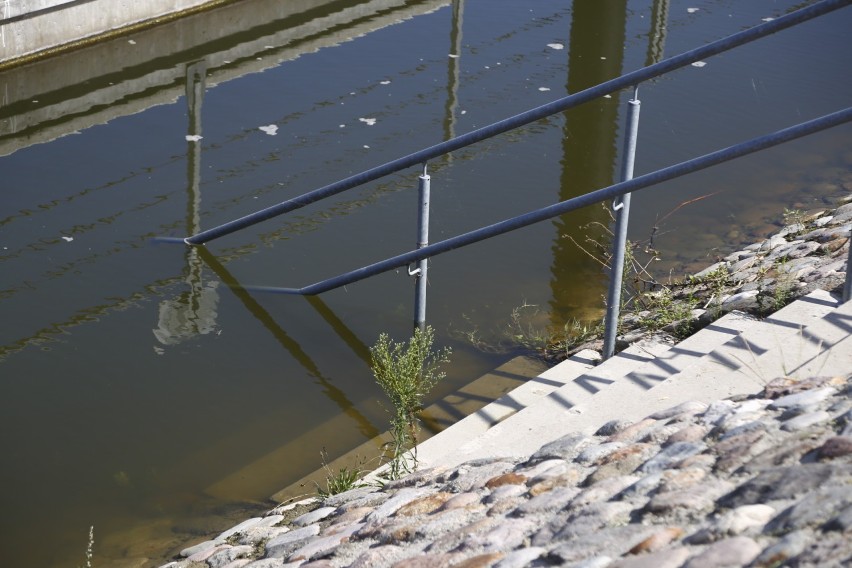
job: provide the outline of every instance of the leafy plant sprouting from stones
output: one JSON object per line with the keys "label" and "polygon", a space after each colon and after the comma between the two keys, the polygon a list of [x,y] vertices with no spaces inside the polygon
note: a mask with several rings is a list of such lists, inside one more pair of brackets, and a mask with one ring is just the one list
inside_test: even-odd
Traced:
{"label": "leafy plant sprouting from stones", "polygon": [[389,469],[386,476],[392,481],[414,470],[417,465],[416,449],[418,428],[417,414],[422,410],[423,399],[439,381],[445,377],[445,373],[438,371],[441,365],[448,362],[452,350],[447,347],[433,351],[434,332],[429,325],[422,330],[416,329],[408,342],[395,343],[387,334],[381,334],[375,346],[371,348],[373,374],[377,382],[393,404],[393,416],[391,423],[389,450]]}

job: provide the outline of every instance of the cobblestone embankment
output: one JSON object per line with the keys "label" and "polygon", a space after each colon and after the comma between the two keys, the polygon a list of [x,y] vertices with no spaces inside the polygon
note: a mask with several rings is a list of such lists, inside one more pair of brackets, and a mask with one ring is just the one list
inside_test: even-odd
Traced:
{"label": "cobblestone embankment", "polygon": [[685,403],[632,424],[612,420],[592,436],[573,434],[549,443],[521,463],[496,458],[463,464],[448,470],[423,470],[380,488],[364,487],[301,506],[312,509],[293,518],[294,505],[273,509],[267,516],[250,519],[213,539],[184,550],[182,559],[165,566],[225,568],[334,567],[475,567],[566,566],[636,568],[751,566],[840,566],[852,563],[852,386],[848,377],[826,377],[803,380],[775,379],[758,395],[713,403]]}
{"label": "cobblestone embankment", "polygon": [[[852,375],[801,379],[777,378],[756,395],[706,404],[698,402],[685,403],[631,424],[613,420],[591,436],[572,434],[551,442],[521,461],[496,456],[446,469],[423,470],[380,487],[363,487],[322,500],[311,500],[272,509],[266,516],[250,519],[212,539],[185,549],[168,568],[393,567],[482,567],[559,566],[627,568],[754,566],[852,566]],[[741,309],[765,313],[767,302],[801,296],[814,288],[835,289],[842,284],[852,222],[852,198],[836,210],[814,213],[763,242],[733,253],[674,292],[681,297],[701,296],[719,312]]]}

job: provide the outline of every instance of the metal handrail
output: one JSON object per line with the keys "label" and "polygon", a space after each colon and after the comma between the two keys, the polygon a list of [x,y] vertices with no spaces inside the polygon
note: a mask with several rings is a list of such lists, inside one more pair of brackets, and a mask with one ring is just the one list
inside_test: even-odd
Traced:
{"label": "metal handrail", "polygon": [[818,3],[659,62],[492,124],[367,170],[312,191],[229,222],[182,239],[161,239],[165,241],[181,241],[193,245],[202,244],[272,218],[415,165],[423,164],[435,158],[478,142],[564,111],[603,96],[641,83],[690,64],[748,43],[852,4],[852,0],[823,0]]}
{"label": "metal handrail", "polygon": [[[852,121],[852,107],[731,146],[631,179],[638,124],[638,86],[645,81],[852,4],[852,0],[823,0],[813,5],[565,97],[408,155],[240,218],[182,239],[166,238],[159,240],[199,245],[415,165],[423,165],[423,173],[420,177],[420,213],[417,249],[299,288],[248,286],[243,288],[253,291],[313,296],[385,272],[419,262],[418,268],[409,274],[418,276],[415,300],[415,324],[422,327],[425,323],[426,260],[436,255],[522,228],[600,202],[613,199],[617,210],[616,233],[613,245],[613,263],[605,324],[604,359],[613,354],[621,288],[621,260],[625,244],[630,193],[835,126]],[[621,182],[432,244],[428,244],[428,208],[429,178],[425,169],[429,160],[628,87],[634,87],[634,96],[631,100]],[[850,247],[847,275],[843,290],[843,300],[848,301],[852,295],[852,247]]]}
{"label": "metal handrail", "polygon": [[290,288],[259,286],[244,286],[246,290],[299,295],[315,295],[434,256],[528,226],[600,202],[609,200],[731,160],[842,124],[852,121],[852,106],[843,110],[725,148],[625,181],[471,231],[328,279],[300,288]]}

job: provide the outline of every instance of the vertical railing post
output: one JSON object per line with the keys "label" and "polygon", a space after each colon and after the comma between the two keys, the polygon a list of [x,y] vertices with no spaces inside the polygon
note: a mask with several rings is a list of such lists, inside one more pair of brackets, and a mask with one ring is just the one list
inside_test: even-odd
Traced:
{"label": "vertical railing post", "polygon": [[[429,244],[429,221],[430,199],[430,177],[427,172],[427,167],[424,163],[423,174],[419,177],[418,198],[418,230],[417,249],[423,248]],[[426,306],[428,259],[422,259],[415,270],[409,272],[416,277],[415,290],[415,313],[414,324],[417,329],[424,330],[426,325]]]}
{"label": "vertical railing post", "polygon": [[[620,307],[625,253],[631,194],[627,193],[614,200],[614,208],[616,215],[616,220],[613,243],[613,251],[611,259],[611,275],[606,309],[604,347],[603,360],[607,359],[614,355]],[[640,104],[637,85],[634,89],[634,94],[632,99],[628,101],[627,129],[625,141],[620,181],[626,181],[633,178],[633,174],[638,131]]]}
{"label": "vertical railing post", "polygon": [[847,259],[847,264],[846,277],[843,289],[843,294],[842,299],[844,303],[850,301],[852,298],[852,237],[850,237],[848,258]]}

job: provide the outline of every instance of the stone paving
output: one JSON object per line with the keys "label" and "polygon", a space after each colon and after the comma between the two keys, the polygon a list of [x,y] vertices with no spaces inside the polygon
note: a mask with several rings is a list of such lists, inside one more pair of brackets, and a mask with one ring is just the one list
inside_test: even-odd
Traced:
{"label": "stone paving", "polygon": [[361,487],[329,498],[278,507],[265,516],[250,519],[212,539],[186,549],[167,568],[392,567],[486,567],[557,566],[631,568],[754,566],[852,566],[852,386],[851,375],[803,379],[779,378],[769,383],[759,394],[711,403],[687,402],[634,423],[612,420],[591,436],[571,434],[547,444],[524,460],[493,458],[468,462],[452,468],[423,470],[382,486]]}

